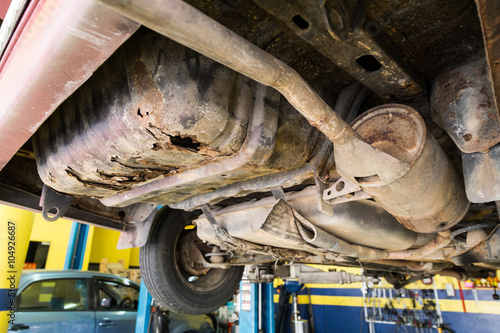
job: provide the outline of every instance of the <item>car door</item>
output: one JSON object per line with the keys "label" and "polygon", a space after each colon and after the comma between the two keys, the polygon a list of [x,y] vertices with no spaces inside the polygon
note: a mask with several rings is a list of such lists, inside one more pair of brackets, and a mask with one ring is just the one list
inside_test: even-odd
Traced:
{"label": "car door", "polygon": [[62,278],[60,279],[48,279],[36,281],[30,284],[19,293],[16,300],[16,312],[15,325],[9,328],[9,332],[57,333],[61,332],[82,333],[94,332],[95,326],[95,316],[94,311],[90,308],[89,287],[90,280],[83,278]]}
{"label": "car door", "polygon": [[96,333],[134,333],[139,297],[139,288],[131,284],[127,281],[116,279],[100,277],[96,277],[94,287],[96,303],[95,311],[96,319]]}

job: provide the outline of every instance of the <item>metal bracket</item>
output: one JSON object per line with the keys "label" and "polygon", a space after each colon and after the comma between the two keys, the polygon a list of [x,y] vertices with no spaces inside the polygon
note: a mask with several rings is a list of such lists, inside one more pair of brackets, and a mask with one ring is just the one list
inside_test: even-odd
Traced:
{"label": "metal bracket", "polygon": [[338,204],[346,202],[367,199],[371,198],[371,196],[363,191],[357,184],[353,183],[342,177],[335,182],[332,186],[324,190],[322,199],[332,205]]}
{"label": "metal bracket", "polygon": [[127,230],[121,232],[117,245],[117,249],[124,249],[136,247],[141,247],[145,245],[147,241],[151,227],[156,216],[157,212],[156,207],[143,222],[128,226]]}
{"label": "metal bracket", "polygon": [[272,188],[271,191],[273,195],[273,196],[277,201],[281,199],[285,201],[286,201],[286,198],[283,189],[280,187],[274,187],[276,188]]}
{"label": "metal bracket", "polygon": [[332,208],[331,204],[324,200],[324,196],[323,194],[327,189],[328,184],[324,183],[321,179],[320,177],[315,176],[314,178],[317,190],[317,199],[319,203],[318,207],[321,212],[327,215],[333,216],[334,214],[333,208]]}
{"label": "metal bracket", "polygon": [[56,192],[49,188],[48,186],[44,185],[42,189],[42,194],[40,200],[40,207],[42,207],[42,215],[45,220],[50,221],[55,221],[63,216],[71,205],[75,198],[70,196],[63,195]]}

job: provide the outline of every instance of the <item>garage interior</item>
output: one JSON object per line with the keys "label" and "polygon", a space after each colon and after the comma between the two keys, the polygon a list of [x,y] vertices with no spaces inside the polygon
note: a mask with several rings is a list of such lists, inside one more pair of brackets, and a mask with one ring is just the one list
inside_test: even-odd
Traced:
{"label": "garage interior", "polygon": [[0,0],[0,222],[0,332],[50,332],[182,332],[309,333],[336,332],[496,332],[500,317],[500,297],[497,292],[500,256],[500,1],[492,0]]}
{"label": "garage interior", "polygon": [[[309,266],[295,265],[290,280],[277,279],[266,283],[251,283],[244,278],[241,282],[235,297],[222,308],[214,312],[219,326],[213,332],[277,333],[281,332],[336,332],[494,332],[500,317],[500,301],[497,296],[498,277],[461,281],[451,277],[436,276],[432,279],[414,282],[402,288],[397,288],[382,278],[378,281],[371,278],[363,280],[362,269],[317,265]],[[0,210],[3,225],[12,220],[22,222],[23,233],[29,241],[24,242],[26,254],[25,269],[59,270],[63,269],[96,270],[131,278],[141,286],[140,304],[134,333],[157,332],[151,327],[150,318],[155,318],[150,309],[152,299],[140,278],[138,248],[116,250],[119,232],[91,226],[83,232],[85,237],[80,237],[76,229],[81,224],[62,219],[52,222],[45,221],[40,214],[1,205]],[[38,258],[37,262],[29,259],[29,250],[34,248],[34,244],[44,244],[49,249],[42,249],[43,255],[31,254],[31,258]],[[102,259],[110,265],[102,268]],[[293,306],[295,296],[298,307]],[[79,251],[74,247],[81,247],[84,251]],[[248,270],[247,274],[259,274]]]}

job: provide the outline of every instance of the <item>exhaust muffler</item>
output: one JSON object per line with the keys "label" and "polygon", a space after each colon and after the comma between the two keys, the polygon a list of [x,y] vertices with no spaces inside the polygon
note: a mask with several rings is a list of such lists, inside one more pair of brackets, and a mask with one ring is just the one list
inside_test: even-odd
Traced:
{"label": "exhaust muffler", "polygon": [[353,160],[351,153],[335,148],[335,159],[338,172],[345,177],[359,186],[407,228],[422,233],[432,233],[448,229],[460,221],[468,211],[469,205],[466,195],[462,178],[454,167],[441,148],[426,128],[424,121],[418,112],[408,106],[396,104],[390,104],[377,107],[369,110],[353,121],[352,126],[365,141],[378,149],[408,164],[410,168],[408,172],[399,178],[391,182],[385,182],[377,174],[369,175],[359,175],[351,168],[351,164],[362,163],[364,161]]}

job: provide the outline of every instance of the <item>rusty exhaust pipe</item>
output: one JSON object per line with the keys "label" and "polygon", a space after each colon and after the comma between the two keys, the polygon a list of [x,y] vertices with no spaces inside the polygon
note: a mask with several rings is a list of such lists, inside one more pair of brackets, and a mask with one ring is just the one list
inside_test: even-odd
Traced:
{"label": "rusty exhaust pipe", "polygon": [[409,106],[397,104],[388,104],[379,106],[367,111],[358,117],[352,124],[357,133],[370,144],[409,164],[411,168],[408,172],[396,181],[389,183],[382,181],[375,176],[369,177],[360,177],[350,167],[355,161],[347,154],[336,154],[335,159],[337,170],[341,175],[356,183],[368,193],[403,225],[410,230],[422,233],[433,233],[446,230],[462,220],[468,210],[470,204],[466,196],[465,189],[462,178],[426,127],[424,121],[418,112]]}
{"label": "rusty exhaust pipe", "polygon": [[[412,159],[401,158],[390,149],[379,149],[366,138],[368,143],[321,99],[300,76],[297,72],[290,67],[188,4],[180,0],[99,0],[103,3],[129,18],[265,85],[275,88],[308,120],[311,125],[319,129],[334,145],[337,168],[341,175],[357,183],[378,201],[405,226],[415,231],[430,233],[447,229],[460,220],[467,210],[469,205],[458,174],[437,144],[432,145],[432,137],[427,135],[423,124],[424,141],[427,148],[417,152],[416,157]],[[115,205],[140,195],[132,190],[107,198],[106,204]],[[429,169],[429,163],[435,156],[439,158],[438,170]],[[435,184],[444,185],[442,189],[436,193],[429,193],[425,188],[436,189]],[[409,168],[415,164],[419,165],[416,172]],[[452,204],[447,206],[446,199],[453,199]],[[418,198],[412,197],[416,192],[420,194]],[[429,178],[427,173],[437,172]],[[409,130],[415,130],[410,126]]]}

